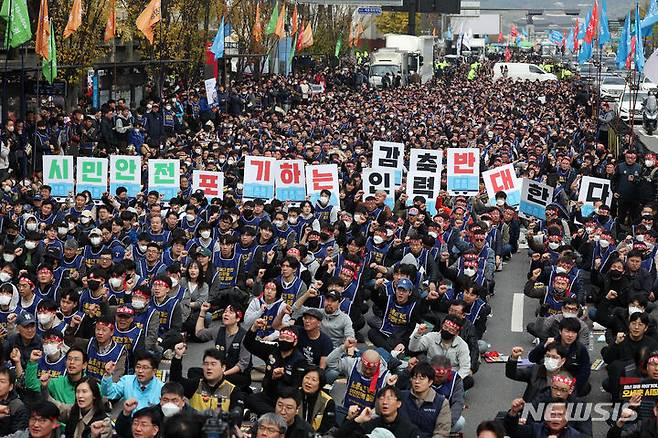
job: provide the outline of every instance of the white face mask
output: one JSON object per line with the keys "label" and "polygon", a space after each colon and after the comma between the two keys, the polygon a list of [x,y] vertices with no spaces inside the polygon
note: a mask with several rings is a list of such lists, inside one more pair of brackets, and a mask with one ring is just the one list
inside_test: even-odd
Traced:
{"label": "white face mask", "polygon": [[6,306],[10,304],[12,297],[11,295],[2,294],[1,296],[0,294],[0,305],[2,306]]}
{"label": "white face mask", "polygon": [[633,314],[634,313],[642,313],[644,310],[638,307],[633,306],[629,306],[628,308],[629,316]]}
{"label": "white face mask", "polygon": [[109,281],[110,285],[114,288],[120,288],[123,283],[123,279],[119,277],[113,277],[109,279]]}
{"label": "white face mask", "polygon": [[496,205],[499,206],[503,206],[505,204],[505,200],[503,199],[497,199],[496,201]]}
{"label": "white face mask", "polygon": [[145,307],[146,303],[145,301],[141,299],[137,299],[133,298],[131,302],[132,303],[132,307],[139,310],[139,309],[143,309]]}
{"label": "white face mask", "polygon": [[476,270],[473,268],[464,268],[464,270],[463,271],[465,276],[471,277],[475,275],[476,274]]}
{"label": "white face mask", "polygon": [[384,242],[384,238],[378,235],[375,235],[373,238],[374,243],[378,245]]}
{"label": "white face mask", "polygon": [[147,245],[138,245],[138,247],[139,251],[143,253],[146,252],[147,248]]}
{"label": "white face mask", "polygon": [[45,325],[49,324],[52,320],[54,315],[50,313],[39,313],[38,312],[37,317],[38,320],[41,325]]}
{"label": "white face mask", "polygon": [[394,230],[387,229],[386,232],[387,237],[392,237],[394,234]]}
{"label": "white face mask", "polygon": [[653,160],[645,160],[645,166],[648,167],[653,167],[655,163]]}
{"label": "white face mask", "polygon": [[102,240],[101,237],[93,237],[89,239],[92,245],[96,246],[100,245]]}
{"label": "white face mask", "polygon": [[0,281],[3,282],[7,282],[11,280],[11,275],[8,273],[4,272],[0,272]]}
{"label": "white face mask", "polygon": [[363,219],[363,215],[359,214],[355,214],[354,216],[354,220],[358,222],[356,223],[360,223]]}
{"label": "white face mask", "polygon": [[319,199],[320,204],[325,205],[327,205],[329,201],[329,197],[325,196],[321,196]]}
{"label": "white face mask", "polygon": [[556,271],[558,274],[562,274],[567,272],[566,269],[560,266],[558,266],[556,267]]}
{"label": "white face mask", "polygon": [[169,403],[162,404],[161,407],[162,412],[165,417],[170,417],[180,412],[181,408],[177,405],[171,402],[167,402]]}
{"label": "white face mask", "polygon": [[577,314],[575,313],[563,312],[564,319],[565,318],[577,318]]}
{"label": "white face mask", "polygon": [[74,229],[75,229],[76,225],[77,224],[70,222],[72,223],[68,223],[68,230],[70,231]]}
{"label": "white face mask", "polygon": [[544,363],[545,366],[548,371],[551,372],[558,370],[560,368],[559,359],[553,358],[545,358]]}
{"label": "white face mask", "polygon": [[586,227],[585,229],[587,233],[587,234],[591,234],[594,230],[594,228],[592,227]]}
{"label": "white face mask", "polygon": [[638,235],[636,237],[637,242],[641,242],[640,243],[644,242],[644,235],[642,234]]}
{"label": "white face mask", "polygon": [[186,219],[191,222],[195,220],[195,215],[193,214],[186,214]]}
{"label": "white face mask", "polygon": [[428,232],[429,236],[434,237],[432,238],[437,238],[438,236],[439,235],[435,232],[431,231],[432,232]]}
{"label": "white face mask", "polygon": [[25,243],[25,247],[29,250],[34,249],[37,247],[37,243],[33,241],[26,241]]}
{"label": "white face mask", "polygon": [[44,353],[48,356],[53,356],[59,353],[60,349],[58,345],[59,344],[50,343],[48,343],[43,345],[43,349]]}
{"label": "white face mask", "polygon": [[11,262],[15,259],[15,255],[13,254],[9,254],[3,253],[3,260],[6,262]]}
{"label": "white face mask", "polygon": [[557,242],[549,242],[548,245],[549,248],[553,250],[556,250],[561,245]]}
{"label": "white face mask", "polygon": [[343,220],[344,225],[349,228],[351,226],[352,222],[352,220]]}
{"label": "white face mask", "polygon": [[37,224],[34,222],[30,222],[26,224],[26,229],[29,231],[35,231],[37,228]]}
{"label": "white face mask", "polygon": [[64,235],[62,234],[67,234],[69,230],[68,227],[59,227],[57,228],[58,234]]}
{"label": "white face mask", "polygon": [[281,227],[283,226],[284,222],[285,221],[280,220],[276,220],[273,222],[275,226],[280,228]]}
{"label": "white face mask", "polygon": [[84,224],[88,224],[91,220],[92,219],[86,216],[83,216],[80,218],[80,222]]}
{"label": "white face mask", "polygon": [[177,286],[179,284],[179,280],[177,278],[171,277],[170,278],[170,279],[172,283],[172,288]]}
{"label": "white face mask", "polygon": [[294,225],[298,223],[298,217],[289,217],[288,219],[288,223],[292,225]]}
{"label": "white face mask", "polygon": [[205,239],[208,239],[210,236],[211,232],[209,230],[205,230],[200,232],[200,236]]}
{"label": "white face mask", "polygon": [[605,240],[599,240],[599,244],[601,247],[605,249],[605,248],[609,247],[610,244],[609,241]]}

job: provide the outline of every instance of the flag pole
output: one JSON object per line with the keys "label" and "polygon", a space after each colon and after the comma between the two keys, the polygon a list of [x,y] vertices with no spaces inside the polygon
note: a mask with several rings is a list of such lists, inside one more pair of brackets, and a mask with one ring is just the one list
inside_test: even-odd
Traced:
{"label": "flag pole", "polygon": [[9,12],[7,21],[7,25],[5,33],[6,39],[5,50],[6,50],[4,67],[2,84],[3,88],[2,108],[2,112],[3,124],[8,118],[8,111],[7,107],[8,102],[7,95],[8,92],[7,75],[9,54],[11,42],[12,20],[13,0],[9,0]]}

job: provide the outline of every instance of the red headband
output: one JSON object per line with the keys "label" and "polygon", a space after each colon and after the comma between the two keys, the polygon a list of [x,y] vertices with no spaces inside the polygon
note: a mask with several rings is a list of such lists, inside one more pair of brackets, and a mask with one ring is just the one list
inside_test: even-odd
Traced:
{"label": "red headband", "polygon": [[23,277],[21,279],[20,277],[19,283],[22,282],[27,282],[30,286],[34,287],[35,286],[34,282],[32,282],[29,278]]}
{"label": "red headband", "polygon": [[558,375],[554,375],[552,378],[552,382],[555,383],[562,383],[567,385],[571,388],[573,388],[576,382],[576,378],[570,378],[566,376]]}
{"label": "red headband", "polygon": [[293,342],[296,342],[298,339],[298,337],[296,333],[292,330],[286,329],[285,328],[280,331],[281,334],[286,333],[287,333],[293,338]]}
{"label": "red headband", "polygon": [[60,337],[55,335],[51,335],[44,338],[44,341],[49,340],[53,340],[57,342],[63,342],[63,338]]}
{"label": "red headband", "polygon": [[106,326],[110,328],[114,328],[114,324],[113,323],[103,322],[97,322],[97,325],[102,325]]}
{"label": "red headband", "polygon": [[444,323],[448,328],[451,328],[457,331],[458,331],[462,328],[460,326],[452,321],[448,320],[445,320]]}
{"label": "red headband", "polygon": [[647,360],[647,364],[658,364],[658,356],[652,356]]}

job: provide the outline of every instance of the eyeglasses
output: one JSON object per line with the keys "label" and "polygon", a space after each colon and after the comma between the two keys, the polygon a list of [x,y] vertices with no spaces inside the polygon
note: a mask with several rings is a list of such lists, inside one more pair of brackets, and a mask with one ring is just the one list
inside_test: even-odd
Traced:
{"label": "eyeglasses", "polygon": [[551,386],[551,389],[553,392],[565,394],[569,392],[570,388],[563,388],[555,386]]}
{"label": "eyeglasses", "polygon": [[428,377],[423,375],[415,375],[411,377],[412,382],[413,381],[419,381],[428,380]]}
{"label": "eyeglasses", "polygon": [[258,429],[272,434],[281,433],[282,433],[281,429],[277,428],[279,427],[269,426],[260,425],[259,424]]}
{"label": "eyeglasses", "polygon": [[52,419],[38,416],[30,416],[28,422],[33,424],[35,423],[44,424],[53,421]]}
{"label": "eyeglasses", "polygon": [[146,365],[139,365],[139,364],[135,366],[136,371],[137,370],[142,370],[147,371],[153,369],[153,367]]}

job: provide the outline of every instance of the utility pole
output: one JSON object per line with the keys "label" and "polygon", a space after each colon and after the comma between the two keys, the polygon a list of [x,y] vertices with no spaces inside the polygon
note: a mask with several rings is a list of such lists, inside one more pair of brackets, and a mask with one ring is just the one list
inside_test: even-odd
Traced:
{"label": "utility pole", "polygon": [[417,0],[407,0],[408,6],[408,24],[407,35],[415,35],[416,24]]}

